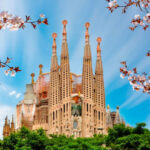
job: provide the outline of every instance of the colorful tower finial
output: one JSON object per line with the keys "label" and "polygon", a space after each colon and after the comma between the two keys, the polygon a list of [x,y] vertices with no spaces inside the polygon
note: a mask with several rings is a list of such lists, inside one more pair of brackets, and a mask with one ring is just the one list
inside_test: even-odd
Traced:
{"label": "colorful tower finial", "polygon": [[108,111],[110,107],[108,104],[107,107]]}
{"label": "colorful tower finial", "polygon": [[34,80],[35,74],[33,72],[31,75],[32,79],[31,83],[34,84]]}
{"label": "colorful tower finial", "polygon": [[56,43],[57,33],[54,33],[52,34],[53,42],[52,48],[53,50],[52,54],[53,56],[56,55],[56,46],[57,48]]}
{"label": "colorful tower finial", "polygon": [[42,70],[43,66],[44,65],[40,64],[39,67],[40,68],[39,75],[43,74],[42,73]]}
{"label": "colorful tower finial", "polygon": [[85,25],[86,29],[85,36],[85,42],[88,43],[89,43],[89,32],[88,31],[90,24],[88,21]]}
{"label": "colorful tower finial", "polygon": [[66,41],[67,39],[67,34],[66,30],[67,20],[63,20],[62,23],[64,25],[63,32],[63,41]]}
{"label": "colorful tower finial", "polygon": [[119,110],[119,106],[117,106],[117,110]]}
{"label": "colorful tower finial", "polygon": [[97,44],[98,42],[97,47],[97,58],[100,58],[100,53],[101,51],[100,44],[102,40],[101,37],[98,37],[97,40]]}

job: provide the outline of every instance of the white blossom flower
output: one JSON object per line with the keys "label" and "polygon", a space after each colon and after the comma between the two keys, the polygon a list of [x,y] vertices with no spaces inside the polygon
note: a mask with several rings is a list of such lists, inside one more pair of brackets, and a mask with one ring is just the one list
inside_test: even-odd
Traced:
{"label": "white blossom flower", "polygon": [[150,13],[147,13],[146,16],[149,17],[150,17]]}
{"label": "white blossom flower", "polygon": [[144,16],[143,19],[145,21],[147,21],[147,16]]}
{"label": "white blossom flower", "polygon": [[126,77],[122,74],[120,74],[120,77],[123,79]]}
{"label": "white blossom flower", "polygon": [[136,14],[135,17],[135,19],[140,19],[140,15],[138,14]]}
{"label": "white blossom flower", "polygon": [[113,1],[109,2],[109,7],[113,7],[114,5]]}
{"label": "white blossom flower", "polygon": [[41,19],[42,18],[45,18],[45,15],[44,14],[40,14]]}
{"label": "white blossom flower", "polygon": [[12,78],[13,77],[17,74],[13,71],[11,73]]}
{"label": "white blossom flower", "polygon": [[9,71],[8,70],[4,70],[6,71],[4,72],[7,77],[9,73]]}

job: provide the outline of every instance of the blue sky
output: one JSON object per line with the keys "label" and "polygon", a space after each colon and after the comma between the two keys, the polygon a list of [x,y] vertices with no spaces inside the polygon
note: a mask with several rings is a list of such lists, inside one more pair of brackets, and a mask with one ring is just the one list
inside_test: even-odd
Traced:
{"label": "blue sky", "polygon": [[[50,61],[52,50],[52,33],[55,32],[58,34],[57,41],[57,50],[58,58],[60,58],[62,35],[62,25],[61,23],[63,19],[68,19],[67,32],[71,71],[78,74],[82,73],[83,52],[85,43],[84,38],[85,28],[84,24],[88,21],[91,25],[89,30],[90,36],[90,41],[92,53],[93,71],[95,70],[96,56],[96,50],[97,44],[96,39],[99,35],[103,38],[101,44],[105,86],[106,104],[110,105],[111,110],[115,110],[118,104],[120,107],[120,112],[125,121],[131,125],[134,125],[138,122],[146,122],[148,127],[150,128],[150,95],[134,92],[126,79],[121,79],[119,71],[120,65],[120,61],[125,60],[128,62],[130,68],[137,67],[140,72],[145,72],[150,73],[149,66],[150,59],[144,56],[149,48],[150,50],[150,28],[146,32],[139,28],[133,32],[128,29],[131,20],[135,14],[140,13],[137,9],[129,9],[128,13],[123,14],[118,10],[111,14],[106,8],[108,3],[103,0],[46,0],[38,0],[34,1],[28,0],[0,0],[0,11],[8,11],[13,14],[23,17],[26,15],[30,15],[33,19],[37,19],[41,13],[47,17],[49,22],[49,26],[41,25],[35,30],[29,25],[23,30],[16,31],[0,30],[0,56],[1,60],[5,60],[7,56],[13,58],[12,65],[19,66],[22,70],[14,78],[4,75],[4,70],[0,70],[0,137],[2,132],[2,126],[4,122],[4,117],[7,115],[11,116],[11,114],[15,113],[15,105],[23,98],[23,94],[25,91],[25,84],[31,81],[30,75],[33,71],[37,78],[39,71],[38,65],[42,63],[44,65],[43,72],[49,72],[50,68]],[[18,98],[15,96],[21,92],[21,96]],[[11,91],[16,91],[15,94],[10,95]]]}

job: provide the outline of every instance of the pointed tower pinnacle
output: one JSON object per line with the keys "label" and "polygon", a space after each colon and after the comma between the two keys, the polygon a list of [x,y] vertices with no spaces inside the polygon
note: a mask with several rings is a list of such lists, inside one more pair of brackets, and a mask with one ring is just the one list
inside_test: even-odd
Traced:
{"label": "pointed tower pinnacle", "polygon": [[63,38],[61,50],[61,64],[68,63],[69,63],[69,56],[68,49],[67,38],[67,34],[66,30],[67,20],[63,20],[62,22],[63,26],[63,34],[62,32]]}
{"label": "pointed tower pinnacle", "polygon": [[11,133],[15,131],[15,128],[13,115],[12,116],[11,128]]}
{"label": "pointed tower pinnacle", "polygon": [[106,119],[106,125],[107,129],[110,128],[112,128],[113,127],[112,120],[111,116],[110,107],[108,104],[107,106]]}
{"label": "pointed tower pinnacle", "polygon": [[42,70],[43,66],[41,63],[39,66],[40,72],[39,70],[39,75],[43,74],[42,73]]}
{"label": "pointed tower pinnacle", "polygon": [[[85,36],[85,42],[84,55],[84,59],[86,59],[87,61],[87,59],[91,60],[91,50],[89,40],[90,35],[89,34],[89,30],[88,32],[90,25],[90,24],[88,21],[85,25],[86,29]],[[92,65],[91,62],[90,65]]]}
{"label": "pointed tower pinnacle", "polygon": [[83,64],[82,79],[82,87],[83,93],[85,98],[92,99],[93,99],[93,74],[92,65],[91,50],[89,40],[89,33],[88,31],[90,24],[88,21],[85,25],[86,29],[85,36],[85,42],[84,53]]}
{"label": "pointed tower pinnacle", "polygon": [[8,117],[6,115],[5,120],[5,125],[9,124],[8,123]]}
{"label": "pointed tower pinnacle", "polygon": [[119,110],[119,106],[117,106],[117,108],[115,120],[115,124],[120,124],[121,122]]}
{"label": "pointed tower pinnacle", "polygon": [[31,83],[34,84],[34,80],[35,74],[33,72],[31,75],[32,78]]}
{"label": "pointed tower pinnacle", "polygon": [[57,49],[56,42],[57,34],[55,33],[52,34],[53,42],[52,49],[52,53],[51,66],[51,71],[53,71],[57,69],[58,69],[58,64],[57,60],[56,47]]}
{"label": "pointed tower pinnacle", "polygon": [[64,25],[63,30],[63,34],[62,32],[63,36],[63,42],[67,40],[67,34],[66,30],[67,20],[63,20],[62,23]]}
{"label": "pointed tower pinnacle", "polygon": [[101,51],[100,44],[102,40],[101,37],[98,37],[97,40],[98,43],[97,48],[97,59],[100,59],[100,55]]}
{"label": "pointed tower pinnacle", "polygon": [[53,52],[52,50],[52,56],[56,55],[56,47],[57,49],[56,43],[57,33],[53,33],[52,35],[53,39],[53,43],[52,48]]}
{"label": "pointed tower pinnacle", "polygon": [[61,77],[60,81],[61,87],[60,86],[61,90],[61,99],[68,98],[70,97],[71,92],[71,88],[70,73],[69,57],[68,49],[67,38],[67,34],[66,30],[67,20],[63,20],[62,22],[63,26],[63,34],[62,32],[63,38],[61,50],[61,63],[60,67]]}
{"label": "pointed tower pinnacle", "polygon": [[98,42],[97,47],[97,58],[96,65],[95,74],[103,74],[103,70],[101,56],[101,51],[100,44],[102,40],[99,36],[97,39],[97,44]]}
{"label": "pointed tower pinnacle", "polygon": [[4,137],[8,136],[8,120],[6,115],[5,122],[3,128],[3,135]]}
{"label": "pointed tower pinnacle", "polygon": [[88,21],[85,25],[86,29],[85,36],[85,40],[86,44],[89,44],[89,34],[88,30],[90,26],[90,23]]}

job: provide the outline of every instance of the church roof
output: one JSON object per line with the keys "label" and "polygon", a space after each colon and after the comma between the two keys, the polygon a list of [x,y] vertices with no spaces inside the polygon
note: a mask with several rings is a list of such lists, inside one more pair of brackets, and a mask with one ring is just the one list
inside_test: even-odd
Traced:
{"label": "church roof", "polygon": [[24,94],[24,98],[23,102],[26,104],[30,104],[34,103],[35,99],[36,101],[36,96],[33,89],[33,85],[31,84],[26,84],[26,92]]}

